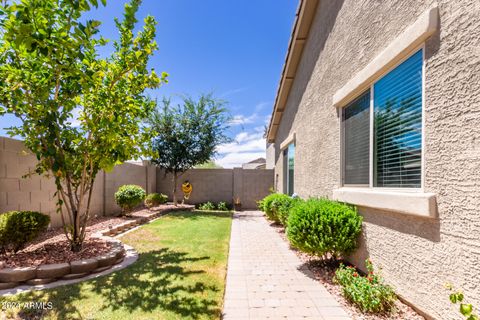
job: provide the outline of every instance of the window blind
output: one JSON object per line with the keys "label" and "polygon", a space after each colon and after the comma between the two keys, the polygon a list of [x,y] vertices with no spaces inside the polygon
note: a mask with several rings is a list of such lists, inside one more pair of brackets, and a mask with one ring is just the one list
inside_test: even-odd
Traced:
{"label": "window blind", "polygon": [[378,187],[409,187],[416,188],[421,186],[421,162],[422,140],[422,76],[423,50],[420,50],[374,84],[374,185]]}
{"label": "window blind", "polygon": [[343,109],[344,139],[344,184],[369,185],[369,161],[370,139],[370,90],[369,90]]}

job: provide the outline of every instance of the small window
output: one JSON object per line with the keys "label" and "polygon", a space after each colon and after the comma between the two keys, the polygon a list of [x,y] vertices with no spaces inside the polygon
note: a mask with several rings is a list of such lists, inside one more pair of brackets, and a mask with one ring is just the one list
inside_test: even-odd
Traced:
{"label": "small window", "polygon": [[291,195],[294,193],[294,161],[295,147],[294,143],[292,143],[288,145],[288,147],[283,151],[284,159],[284,189],[286,194]]}
{"label": "small window", "polygon": [[344,185],[367,185],[375,187],[406,188],[421,188],[422,136],[423,67],[423,49],[421,49],[373,84],[370,89],[344,108],[342,117],[344,152],[343,181]]}

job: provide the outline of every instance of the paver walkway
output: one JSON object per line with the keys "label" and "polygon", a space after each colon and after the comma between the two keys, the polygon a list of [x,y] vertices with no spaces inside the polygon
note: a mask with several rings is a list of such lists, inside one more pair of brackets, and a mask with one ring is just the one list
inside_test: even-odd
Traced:
{"label": "paver walkway", "polygon": [[224,319],[321,319],[344,320],[351,319],[338,303],[325,288],[322,284],[309,277],[311,273],[303,268],[301,260],[290,250],[288,245],[274,229],[268,223],[261,212],[251,211],[235,213],[232,226],[224,308]]}

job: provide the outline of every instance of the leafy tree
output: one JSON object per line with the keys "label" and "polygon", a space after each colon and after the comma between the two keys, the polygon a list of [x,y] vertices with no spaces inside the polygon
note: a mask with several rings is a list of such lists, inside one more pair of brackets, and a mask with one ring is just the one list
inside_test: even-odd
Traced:
{"label": "leafy tree", "polygon": [[219,145],[231,141],[225,134],[230,119],[224,106],[225,102],[215,99],[211,94],[201,95],[197,101],[189,97],[183,97],[183,104],[172,108],[170,99],[163,99],[163,108],[157,108],[150,118],[149,123],[155,137],[152,142],[154,155],[151,162],[173,175],[173,202],[177,203],[176,195],[177,179],[181,174],[197,165],[208,162],[216,153],[216,149]]}
{"label": "leafy tree", "polygon": [[5,2],[0,7],[0,114],[11,113],[21,119],[21,125],[9,129],[9,133],[23,138],[26,146],[34,153],[39,161],[35,172],[53,177],[57,188],[57,210],[61,215],[66,235],[73,251],[79,251],[84,240],[94,182],[98,171],[111,169],[114,165],[139,156],[144,150],[143,146],[150,137],[140,123],[156,106],[144,92],[148,89],[158,88],[166,79],[167,74],[158,75],[147,67],[149,59],[157,48],[155,40],[155,20],[152,16],[145,17],[143,29],[134,35],[133,30],[137,22],[135,15],[142,0],[131,0],[125,7],[123,19],[115,19],[119,34],[119,40],[113,42],[113,54],[103,58],[98,55],[98,48],[107,44],[107,40],[98,35],[99,21],[90,20],[82,24],[81,15],[92,7],[97,7],[97,0],[24,0],[20,2]]}
{"label": "leafy tree", "polygon": [[216,163],[215,162],[214,160],[210,160],[206,162],[198,165],[194,166],[194,168],[199,169],[219,169],[223,168],[222,166]]}

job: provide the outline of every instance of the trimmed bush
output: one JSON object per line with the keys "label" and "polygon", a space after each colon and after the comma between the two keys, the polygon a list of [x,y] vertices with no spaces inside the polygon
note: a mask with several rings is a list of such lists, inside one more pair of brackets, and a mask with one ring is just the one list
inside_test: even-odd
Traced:
{"label": "trimmed bush", "polygon": [[291,198],[287,195],[278,193],[272,193],[267,196],[262,200],[258,202],[259,209],[265,213],[268,219],[276,222],[280,222],[279,217],[278,219],[275,209],[276,208],[272,205],[277,201],[281,201],[286,198]]}
{"label": "trimmed bush", "polygon": [[386,313],[391,311],[397,298],[392,288],[385,284],[381,276],[374,272],[373,264],[367,259],[366,264],[369,273],[365,276],[360,275],[354,267],[341,265],[335,272],[334,281],[342,286],[342,292],[346,299],[355,304],[362,312],[379,313]]}
{"label": "trimmed bush", "polygon": [[291,208],[299,202],[304,201],[297,197],[293,198],[285,194],[276,193],[272,193],[266,197],[262,200],[258,202],[258,206],[261,211],[265,212],[268,218],[273,221],[278,222],[285,226],[288,224],[288,218]]}
{"label": "trimmed bush", "polygon": [[294,206],[303,201],[303,200],[297,197],[298,198],[294,198],[287,196],[285,197],[279,197],[273,201],[271,207],[274,214],[276,218],[282,225],[287,226],[288,224],[288,218],[290,214],[290,212]]}
{"label": "trimmed bush", "polygon": [[219,202],[217,205],[217,209],[220,211],[229,211],[229,210],[228,206],[226,202]]}
{"label": "trimmed bush", "polygon": [[287,236],[293,246],[307,253],[323,257],[329,254],[334,258],[351,253],[357,246],[357,238],[361,230],[362,218],[357,212],[355,207],[342,203],[325,199],[317,199],[313,198],[306,201],[297,203],[291,210],[288,220]]}
{"label": "trimmed bush", "polygon": [[208,202],[201,204],[198,206],[199,210],[203,210],[210,211],[217,209],[216,208],[214,204],[212,202],[208,201]]}
{"label": "trimmed bush", "polygon": [[0,215],[0,248],[4,251],[11,251],[16,252],[23,248],[26,244],[34,239],[42,232],[46,230],[50,222],[50,217],[39,212],[27,211],[10,211]]}
{"label": "trimmed bush", "polygon": [[152,193],[148,195],[147,195],[145,199],[144,203],[147,208],[150,208],[158,206],[167,202],[168,198],[166,195],[157,193]]}
{"label": "trimmed bush", "polygon": [[127,213],[140,204],[145,198],[146,194],[145,190],[141,187],[137,185],[122,185],[115,194],[115,200],[118,205],[122,208],[122,213]]}

